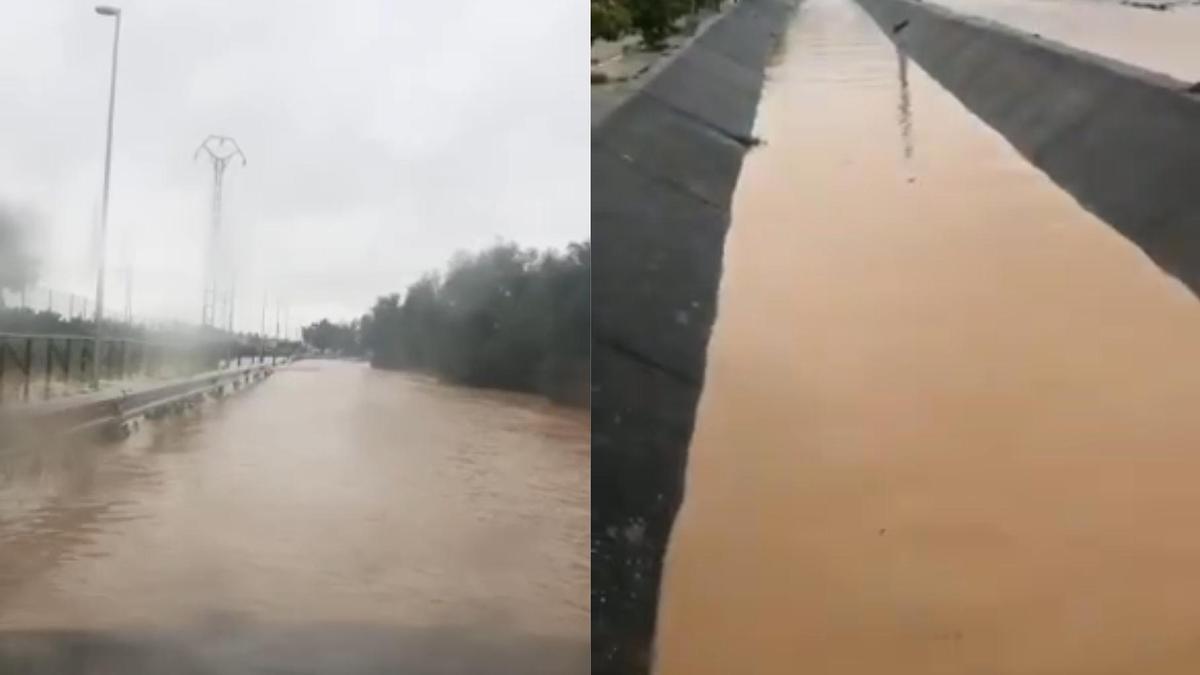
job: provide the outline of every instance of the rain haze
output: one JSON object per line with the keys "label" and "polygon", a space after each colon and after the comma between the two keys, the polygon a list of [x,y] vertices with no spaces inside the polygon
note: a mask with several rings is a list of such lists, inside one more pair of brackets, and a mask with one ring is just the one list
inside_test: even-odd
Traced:
{"label": "rain haze", "polygon": [[[537,0],[516,12],[509,6],[480,0],[466,3],[147,1],[129,0],[122,8],[108,243],[108,298],[114,312],[124,306],[124,270],[132,268],[135,319],[199,321],[212,180],[211,166],[192,154],[209,133],[235,137],[249,160],[226,171],[223,229],[233,244],[229,259],[237,277],[236,330],[259,330],[265,294],[269,298],[268,333],[278,301],[289,306],[291,333],[317,318],[348,319],[361,315],[379,295],[401,291],[425,271],[441,268],[456,250],[476,250],[503,238],[530,247],[556,247],[588,237],[587,195],[586,85],[579,73],[586,29],[582,4]],[[0,34],[0,203],[33,223],[40,268],[37,286],[92,297],[94,289],[113,23],[86,2],[5,2]]]}

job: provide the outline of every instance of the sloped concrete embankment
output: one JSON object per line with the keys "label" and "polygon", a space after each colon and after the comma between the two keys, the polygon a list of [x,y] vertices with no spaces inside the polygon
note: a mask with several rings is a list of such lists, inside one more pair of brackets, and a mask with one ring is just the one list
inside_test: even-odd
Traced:
{"label": "sloped concrete embankment", "polygon": [[1200,117],[1200,87],[986,21],[913,0],[858,0],[884,31],[930,75],[1079,202],[1145,251],[1159,266],[1196,292],[1200,291]]}
{"label": "sloped concrete embankment", "polygon": [[647,673],[662,559],[669,529],[682,496],[684,465],[704,373],[706,347],[715,314],[725,232],[729,225],[731,199],[745,153],[754,145],[751,136],[766,66],[799,0],[744,0],[697,37],[624,102],[593,125],[592,147],[593,327],[593,673]]}

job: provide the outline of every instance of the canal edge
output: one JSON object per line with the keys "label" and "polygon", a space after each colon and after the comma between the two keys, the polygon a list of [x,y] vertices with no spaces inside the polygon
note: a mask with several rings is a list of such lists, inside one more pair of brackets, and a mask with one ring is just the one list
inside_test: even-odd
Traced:
{"label": "canal edge", "polygon": [[752,132],[767,66],[800,0],[742,0],[669,58],[623,101],[593,122],[591,155],[593,254],[592,591],[593,673],[649,673],[662,563],[670,528],[682,497],[687,452],[704,375],[705,353],[715,315],[725,235],[729,225],[731,200],[745,153],[755,145]]}
{"label": "canal edge", "polygon": [[1141,249],[1155,264],[1196,293],[1200,293],[1200,203],[1193,182],[1200,173],[1200,86],[990,21],[917,0],[855,0],[879,26],[882,32],[970,111],[997,132],[1025,158],[1087,209]]}

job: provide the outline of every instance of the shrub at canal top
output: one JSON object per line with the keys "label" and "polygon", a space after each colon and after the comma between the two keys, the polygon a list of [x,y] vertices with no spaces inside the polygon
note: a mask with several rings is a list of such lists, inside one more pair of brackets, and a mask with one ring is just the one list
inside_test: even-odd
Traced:
{"label": "shrub at canal top", "polygon": [[591,38],[593,42],[597,39],[613,41],[618,39],[632,28],[633,24],[631,15],[624,3],[613,0],[592,0],[591,5]]}
{"label": "shrub at canal top", "polygon": [[428,274],[410,285],[405,293],[381,297],[360,323],[362,342],[376,368],[423,370],[459,384],[542,393],[558,401],[587,404],[590,375],[590,242],[569,245],[565,251],[540,252],[502,243],[475,255],[458,254],[444,274]]}
{"label": "shrub at canal top", "polygon": [[651,48],[661,48],[668,36],[681,29],[681,19],[705,9],[718,9],[723,0],[591,0],[591,40],[615,40],[634,29],[639,32],[645,45]]}

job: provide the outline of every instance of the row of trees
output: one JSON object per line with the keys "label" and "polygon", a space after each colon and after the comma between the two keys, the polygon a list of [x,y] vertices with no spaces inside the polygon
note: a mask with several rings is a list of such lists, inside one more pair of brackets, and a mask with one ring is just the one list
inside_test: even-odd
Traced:
{"label": "row of trees", "polygon": [[199,341],[226,344],[257,345],[261,343],[279,344],[285,347],[300,346],[297,342],[289,340],[273,340],[267,337],[248,333],[231,333],[217,328],[204,328],[181,322],[170,324],[158,324],[151,326],[108,320],[102,321],[99,333],[92,318],[66,317],[56,312],[15,307],[0,307],[0,334],[80,336],[90,337],[98,335],[106,339],[125,339],[164,343],[181,343]]}
{"label": "row of trees", "polygon": [[502,243],[475,255],[459,254],[444,274],[428,274],[410,285],[405,292],[379,298],[369,313],[356,322],[338,325],[323,320],[304,329],[305,341],[316,348],[369,355],[373,367],[428,372],[458,384],[542,393],[556,400],[586,405],[590,378],[590,243],[571,244],[563,252],[542,252]]}
{"label": "row of trees", "polygon": [[630,32],[638,31],[647,47],[660,48],[667,37],[681,28],[680,20],[707,8],[716,9],[723,0],[591,0],[591,41],[598,39],[614,40]]}
{"label": "row of trees", "polygon": [[365,350],[362,338],[361,319],[356,319],[347,324],[331,322],[327,319],[323,319],[302,329],[302,338],[304,343],[323,352],[331,352],[347,356],[361,356]]}
{"label": "row of trees", "polygon": [[[93,321],[76,316],[69,319],[56,312],[48,311],[37,311],[26,308],[0,306],[0,332],[29,334],[90,335],[95,334]],[[122,337],[135,337],[124,333],[130,328],[122,324],[113,323],[111,330]]]}

